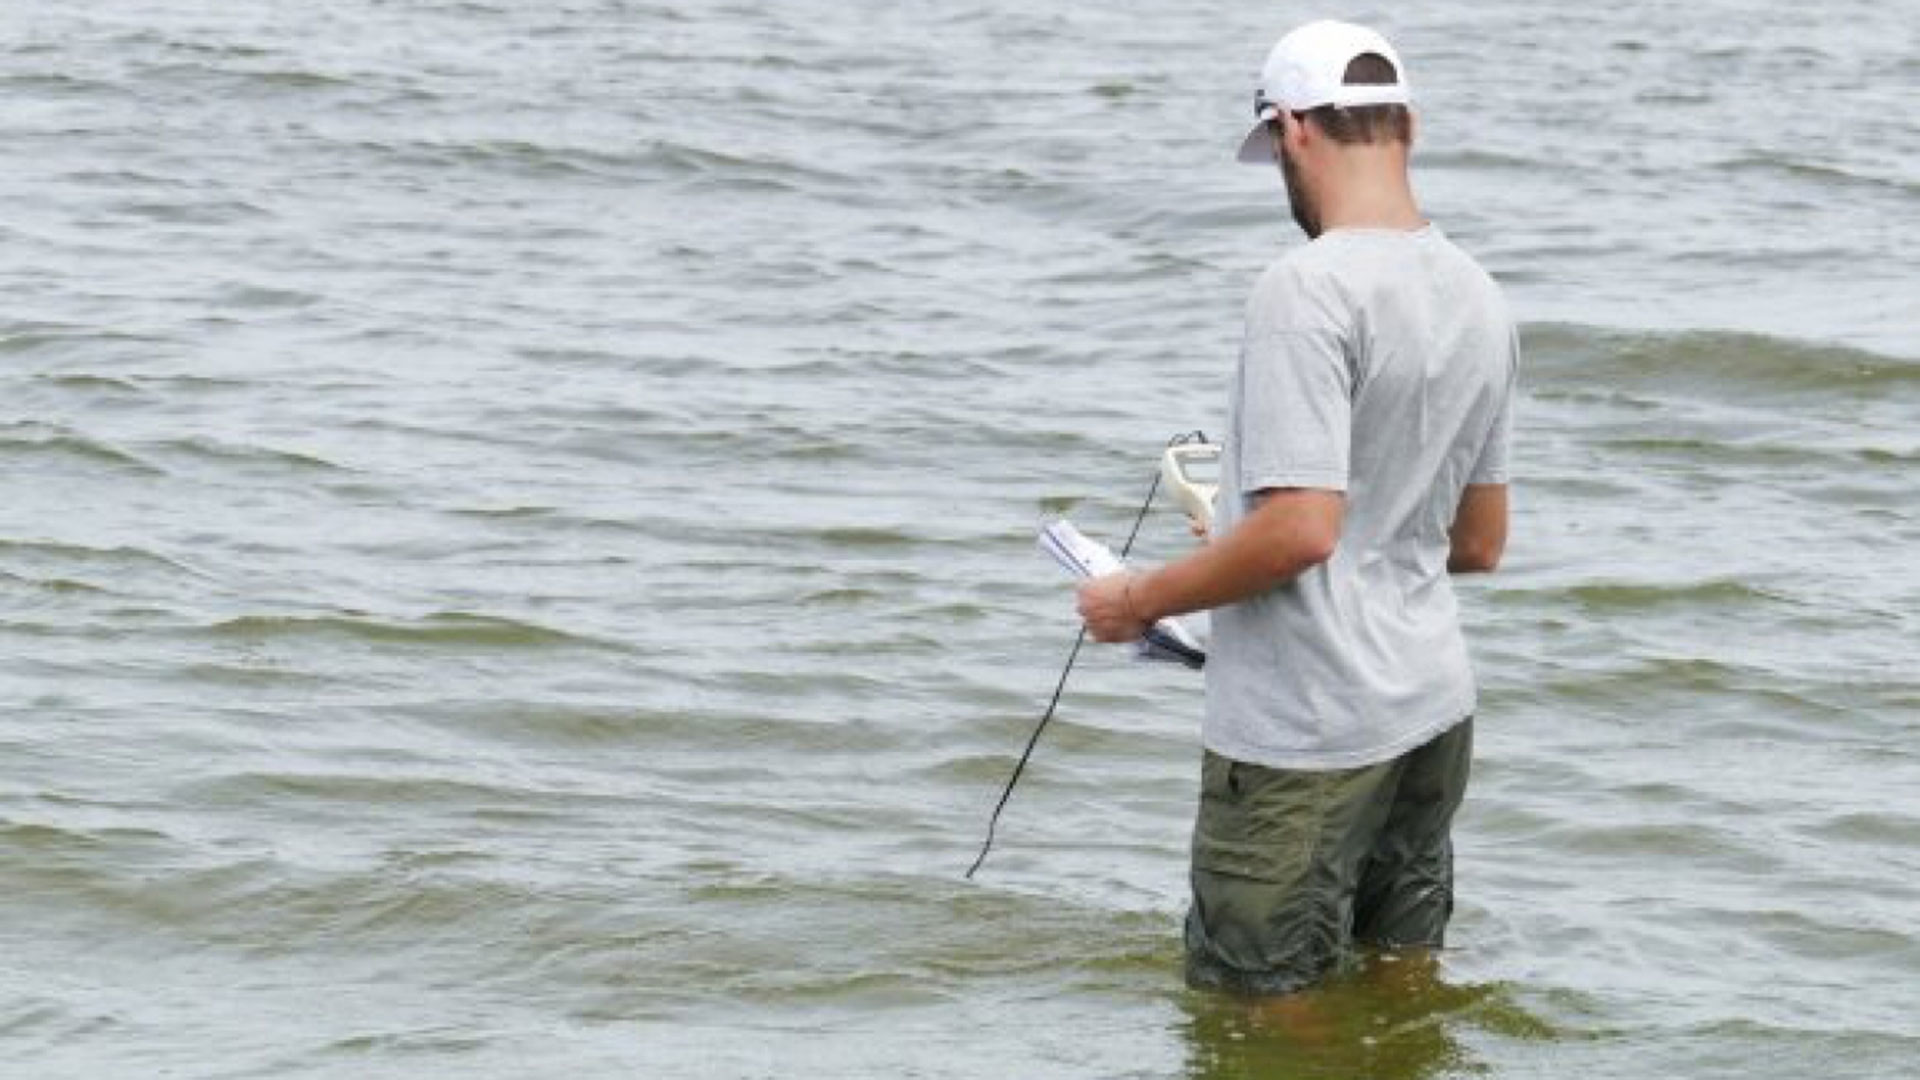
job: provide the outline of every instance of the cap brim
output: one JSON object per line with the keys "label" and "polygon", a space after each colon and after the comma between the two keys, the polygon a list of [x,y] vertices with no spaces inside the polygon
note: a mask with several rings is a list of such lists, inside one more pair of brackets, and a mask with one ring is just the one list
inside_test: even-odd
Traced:
{"label": "cap brim", "polygon": [[1240,163],[1256,165],[1272,165],[1275,159],[1271,135],[1268,130],[1266,121],[1262,120],[1255,123],[1244,139],[1235,157]]}

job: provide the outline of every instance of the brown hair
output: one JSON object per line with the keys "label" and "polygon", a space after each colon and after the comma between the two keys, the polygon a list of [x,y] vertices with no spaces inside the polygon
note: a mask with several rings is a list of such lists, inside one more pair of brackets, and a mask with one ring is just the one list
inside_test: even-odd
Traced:
{"label": "brown hair", "polygon": [[[1345,107],[1321,106],[1296,115],[1313,121],[1327,137],[1340,144],[1369,144],[1390,140],[1406,144],[1411,143],[1412,129],[1410,112],[1405,105],[1388,104]],[[1392,85],[1400,81],[1393,63],[1379,53],[1359,54],[1350,62],[1343,75],[1344,85]]]}

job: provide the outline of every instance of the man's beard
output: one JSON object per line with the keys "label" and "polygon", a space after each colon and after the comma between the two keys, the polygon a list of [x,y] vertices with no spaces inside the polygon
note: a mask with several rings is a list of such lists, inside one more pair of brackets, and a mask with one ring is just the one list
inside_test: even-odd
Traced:
{"label": "man's beard", "polygon": [[1280,166],[1288,196],[1293,219],[1310,240],[1318,238],[1322,231],[1319,210],[1307,192],[1295,166],[1287,155],[1285,148],[1281,146],[1278,154]]}

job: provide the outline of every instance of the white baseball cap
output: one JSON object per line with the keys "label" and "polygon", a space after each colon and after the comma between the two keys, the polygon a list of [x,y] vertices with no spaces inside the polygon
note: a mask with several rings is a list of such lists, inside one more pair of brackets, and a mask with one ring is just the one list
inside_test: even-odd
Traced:
{"label": "white baseball cap", "polygon": [[[1322,106],[1344,107],[1412,103],[1404,66],[1392,46],[1377,32],[1358,25],[1332,20],[1320,20],[1303,25],[1287,33],[1272,47],[1263,66],[1255,97],[1256,122],[1242,143],[1236,158],[1243,163],[1269,165],[1273,162],[1272,144],[1265,125],[1284,109],[1298,113]],[[1375,53],[1392,63],[1397,81],[1389,84],[1348,84],[1344,82],[1348,64],[1358,56]]]}

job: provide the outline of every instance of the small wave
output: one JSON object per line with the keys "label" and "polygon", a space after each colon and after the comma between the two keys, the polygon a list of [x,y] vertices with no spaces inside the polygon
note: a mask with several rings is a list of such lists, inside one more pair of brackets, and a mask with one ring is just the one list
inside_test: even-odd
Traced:
{"label": "small wave", "polygon": [[1811,182],[1826,188],[1849,188],[1891,192],[1900,195],[1909,196],[1920,194],[1920,183],[1897,177],[1883,177],[1852,171],[1839,166],[1779,155],[1749,154],[1718,162],[1711,167],[1720,171],[1735,173],[1761,173]]}
{"label": "small wave", "polygon": [[[554,911],[552,890],[473,873],[422,865],[419,859],[394,858],[368,869],[350,872],[322,871],[271,858],[222,859],[209,865],[215,852],[171,850],[138,864],[100,852],[61,868],[35,867],[42,893],[69,908],[110,912],[117,922],[269,955],[303,950],[328,941],[352,942],[355,948],[405,948],[436,940],[506,939],[516,922],[531,926],[540,914]],[[387,787],[331,792],[345,810],[358,814],[368,807],[404,805],[371,801],[406,797],[406,790]],[[254,808],[308,792],[252,785],[234,803]],[[497,798],[507,803],[516,793],[501,793]]]}
{"label": "small wave", "polygon": [[493,1046],[496,1040],[490,1036],[475,1034],[470,1028],[448,1027],[350,1036],[326,1043],[317,1050],[321,1054],[382,1056],[415,1054],[439,1056],[449,1054],[467,1054]]}
{"label": "small wave", "polygon": [[1709,1044],[1750,1048],[1749,1052],[1760,1053],[1764,1047],[1778,1056],[1790,1050],[1804,1057],[1805,1068],[1776,1071],[1774,1075],[1811,1075],[1831,1069],[1838,1062],[1853,1076],[1895,1077],[1909,1073],[1913,1061],[1920,1060],[1920,1037],[1907,1027],[1889,1030],[1866,1027],[1839,1028],[1783,1025],[1743,1018],[1702,1023],[1683,1029],[1686,1035]]}
{"label": "small wave", "polygon": [[993,609],[975,603],[957,601],[927,605],[914,609],[910,616],[917,622],[924,620],[929,625],[948,627],[974,622],[993,613]]}
{"label": "small wave", "polygon": [[35,384],[61,390],[136,395],[146,393],[140,384],[129,380],[96,374],[74,373],[36,375],[31,378]]}
{"label": "small wave", "polygon": [[1750,465],[1781,467],[1831,459],[1837,455],[1834,451],[1820,447],[1737,442],[1687,437],[1634,437],[1596,440],[1597,445],[1607,450],[1682,459],[1696,466],[1715,464]]}
{"label": "small wave", "polygon": [[1785,598],[1749,584],[1732,579],[1668,583],[1630,582],[1587,583],[1560,589],[1507,589],[1497,594],[1500,599],[1527,599],[1553,601],[1566,597],[1592,613],[1612,613],[1650,611],[1678,608],[1691,610],[1720,609],[1758,604],[1787,603]]}
{"label": "small wave", "polygon": [[158,441],[144,444],[143,449],[223,464],[256,464],[322,472],[351,472],[346,467],[316,456],[300,452],[260,446],[229,443],[205,437],[191,437]]}
{"label": "small wave", "polygon": [[1658,87],[1635,92],[1634,100],[1637,105],[1660,107],[1689,106],[1710,104],[1716,99],[1711,92],[1700,90],[1686,90],[1669,87]]}
{"label": "small wave", "polygon": [[423,714],[434,724],[457,730],[463,738],[480,738],[512,744],[573,745],[590,747],[657,746],[672,740],[740,745],[761,745],[762,737],[781,742],[775,733],[784,727],[778,721],[755,717],[729,716],[661,709],[560,705],[532,702],[457,703]]}
{"label": "small wave", "polygon": [[994,785],[1005,784],[1017,759],[1015,746],[1011,751],[998,753],[953,754],[914,770],[913,775],[918,779],[940,785],[958,785],[964,788],[991,791]]}
{"label": "small wave", "polygon": [[266,69],[232,72],[252,83],[272,89],[322,89],[355,87],[360,81],[354,77],[302,69]]}
{"label": "small wave", "polygon": [[842,972],[811,967],[796,967],[738,986],[735,991],[743,1000],[785,1003],[861,1005],[871,1008],[939,1007],[953,1004],[959,996],[955,991],[929,982],[924,971],[918,969],[860,970]]}
{"label": "small wave", "polygon": [[[243,200],[159,201],[147,199],[112,203],[104,208],[105,214],[114,219],[130,218],[167,225],[190,225],[223,226],[247,220],[271,217],[270,212],[258,205]],[[243,290],[236,291],[228,302],[242,307],[265,306],[248,301],[248,292],[271,293],[275,290]]]}
{"label": "small wave", "polygon": [[77,1045],[103,1036],[123,1022],[109,1017],[78,1012],[64,1002],[40,1000],[16,994],[4,1009],[0,1009],[0,1039],[7,1039],[11,1051],[20,1055],[16,1060],[33,1061],[33,1052],[29,1049],[36,1041],[44,1046]]}
{"label": "small wave", "polygon": [[1555,831],[1548,841],[1554,849],[1589,856],[1638,860],[1653,857],[1681,857],[1697,865],[1735,863],[1760,873],[1778,869],[1781,863],[1779,857],[1742,845],[1732,833],[1695,822],[1648,822],[1634,824],[1567,826]]}
{"label": "small wave", "polygon": [[0,845],[17,850],[26,850],[57,855],[66,852],[96,852],[102,849],[131,842],[142,843],[168,840],[167,834],[150,829],[121,827],[95,830],[78,829],[40,823],[0,821]]}
{"label": "small wave", "polygon": [[603,366],[625,369],[635,364],[633,354],[617,349],[570,346],[538,345],[516,347],[512,350],[515,355],[540,364],[575,364],[585,366]]}
{"label": "small wave", "polygon": [[559,145],[512,139],[438,144],[435,148],[453,161],[465,164],[501,166],[532,176],[592,176],[623,177],[633,172],[634,160],[624,155],[585,147]]}
{"label": "small wave", "polygon": [[812,606],[860,607],[887,599],[889,594],[883,590],[853,586],[844,586],[817,591],[798,598],[797,605],[802,608]]}
{"label": "small wave", "polygon": [[1849,813],[1826,819],[1805,828],[1805,833],[1823,840],[1890,845],[1911,849],[1920,849],[1920,817],[1889,811]]}
{"label": "small wave", "polygon": [[1909,465],[1920,461],[1920,449],[1905,451],[1899,451],[1880,448],[1866,448],[1854,452],[1860,460],[1873,464]]}
{"label": "small wave", "polygon": [[163,476],[165,471],[129,452],[97,440],[62,431],[43,435],[19,437],[0,432],[0,464],[19,463],[24,459],[64,459],[92,465],[104,465],[146,476]]}
{"label": "small wave", "polygon": [[1739,678],[1740,669],[1705,658],[1656,658],[1590,672],[1566,670],[1534,680],[1535,689],[1565,702],[1626,701],[1643,702],[1652,694],[1670,691],[1688,692],[1695,691],[1731,692],[1746,681]]}
{"label": "small wave", "polygon": [[1853,917],[1815,916],[1804,910],[1782,910],[1768,911],[1743,910],[1735,913],[1746,932],[1771,942],[1785,953],[1823,960],[1842,957],[1892,962],[1897,968],[1899,958],[1920,957],[1920,946],[1905,927],[1863,925]]}
{"label": "small wave", "polygon": [[560,180],[590,178],[624,180],[631,177],[639,162],[626,155],[588,148],[548,144],[518,139],[488,139],[460,141],[362,139],[337,142],[338,149],[371,158],[387,165],[429,175],[456,172],[465,174],[486,168],[534,180]]}
{"label": "small wave", "polygon": [[85,565],[122,569],[132,566],[141,566],[188,574],[198,578],[206,576],[188,565],[143,548],[120,546],[110,548],[50,541],[22,540],[0,538],[0,558],[9,558],[27,562],[77,563]]}
{"label": "small wave", "polygon": [[492,648],[539,648],[566,645],[603,645],[595,639],[512,618],[445,611],[414,620],[391,620],[356,614],[316,616],[243,616],[222,621],[204,628],[214,636],[274,640],[297,640],[316,637],[343,637],[371,642],[439,646],[472,646]]}
{"label": "small wave", "polygon": [[206,59],[187,59],[194,54],[169,41],[168,53],[180,58],[166,62],[145,64],[138,71],[136,77],[140,85],[179,83],[226,95],[258,96],[356,88],[362,81],[354,77],[298,67],[244,67],[222,62],[235,59],[251,60],[272,55],[253,51],[238,53],[228,50],[202,50]]}
{"label": "small wave", "polygon": [[729,754],[741,746],[753,746],[785,754],[830,751],[851,754],[873,754],[897,748],[900,735],[877,724],[856,720],[827,724],[779,715],[686,707],[603,709],[552,706],[531,701],[461,707],[446,713],[440,723],[457,727],[464,734],[490,735],[508,743],[551,739],[588,744],[643,744],[653,747],[719,747]]}
{"label": "small wave", "polygon": [[837,547],[882,549],[915,547],[927,541],[924,536],[903,529],[880,526],[843,525],[825,527],[808,530],[806,535],[819,542]]}
{"label": "small wave", "polygon": [[0,570],[0,581],[10,582],[60,595],[89,594],[109,594],[111,590],[90,583],[64,578],[41,578],[24,576]]}
{"label": "small wave", "polygon": [[[266,686],[320,688],[338,686],[333,677],[260,661],[250,663],[194,663],[181,668],[181,673],[196,684],[205,686],[262,687]],[[365,674],[356,674],[355,681],[365,684],[371,682]]]}
{"label": "small wave", "polygon": [[[296,309],[310,307],[323,299],[317,294],[298,289],[275,288],[252,285],[237,285],[224,292],[219,301],[221,306],[229,308],[251,309],[270,308],[289,308]],[[226,209],[238,209],[237,204]]]}
{"label": "small wave", "polygon": [[499,507],[459,507],[447,509],[445,512],[453,515],[488,520],[532,520],[554,518],[559,512],[557,508],[549,506],[516,505]]}
{"label": "small wave", "polygon": [[1495,171],[1521,171],[1537,169],[1541,164],[1540,159],[1483,149],[1430,152],[1420,157],[1420,164],[1433,167],[1476,169]]}
{"label": "small wave", "polygon": [[1545,389],[1589,389],[1599,382],[1616,391],[1640,388],[1657,392],[1696,392],[1726,397],[1791,395],[1796,401],[1825,395],[1852,398],[1879,397],[1891,393],[1920,393],[1920,360],[1885,355],[1857,348],[1728,331],[1685,331],[1669,333],[1635,333],[1564,324],[1531,324],[1522,329],[1528,378]]}
{"label": "small wave", "polygon": [[477,809],[489,806],[508,806],[543,801],[538,791],[500,786],[476,781],[432,776],[305,772],[245,772],[189,783],[176,793],[181,797],[219,805],[245,805],[267,800],[295,798],[372,807],[433,806]]}
{"label": "small wave", "polygon": [[[11,325],[0,337],[0,354],[94,350],[103,345],[123,345],[146,346],[164,341],[159,337],[98,329],[76,325],[45,323],[20,323]],[[56,380],[64,377],[56,374],[35,376],[40,379]]]}
{"label": "small wave", "polygon": [[700,180],[704,183],[752,190],[783,191],[816,190],[821,187],[850,193],[867,189],[861,178],[788,160],[758,159],[661,139],[652,145],[645,162],[672,175]]}

